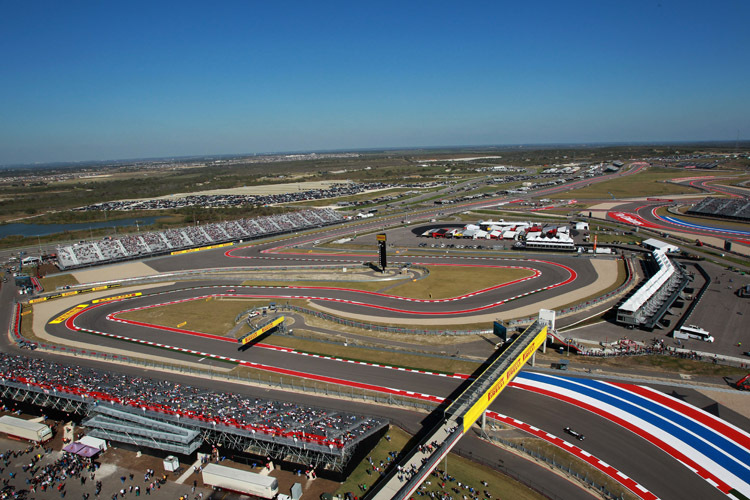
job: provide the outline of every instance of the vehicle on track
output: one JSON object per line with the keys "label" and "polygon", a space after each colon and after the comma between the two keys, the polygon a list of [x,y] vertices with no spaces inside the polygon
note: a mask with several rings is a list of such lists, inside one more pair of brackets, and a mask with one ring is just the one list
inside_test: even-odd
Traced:
{"label": "vehicle on track", "polygon": [[585,437],[584,435],[574,430],[569,427],[565,427],[564,430],[566,433],[574,437],[580,441],[584,441]]}

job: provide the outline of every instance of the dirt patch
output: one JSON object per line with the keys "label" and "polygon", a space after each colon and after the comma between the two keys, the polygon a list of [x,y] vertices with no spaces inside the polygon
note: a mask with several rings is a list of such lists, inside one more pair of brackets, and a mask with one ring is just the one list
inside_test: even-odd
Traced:
{"label": "dirt patch", "polygon": [[127,262],[129,263],[118,264],[73,272],[73,276],[81,283],[101,282],[107,280],[115,280],[154,275],[158,273],[155,270],[142,262]]}

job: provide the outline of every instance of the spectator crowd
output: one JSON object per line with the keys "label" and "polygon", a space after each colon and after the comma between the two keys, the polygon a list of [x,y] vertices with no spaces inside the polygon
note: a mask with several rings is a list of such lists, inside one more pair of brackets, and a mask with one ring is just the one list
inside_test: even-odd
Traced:
{"label": "spectator crowd", "polygon": [[167,229],[159,232],[149,232],[117,236],[109,236],[99,241],[80,242],[72,245],[61,245],[57,247],[58,266],[62,269],[67,269],[145,257],[178,250],[207,245],[225,243],[242,239],[250,239],[278,234],[336,223],[343,220],[342,216],[329,207],[322,209],[311,209],[288,213],[254,218]]}
{"label": "spectator crowd", "polygon": [[95,403],[104,402],[174,415],[189,419],[276,436],[281,436],[341,448],[351,445],[385,425],[384,421],[370,417],[300,405],[296,403],[261,399],[233,393],[222,393],[199,387],[99,370],[73,365],[63,365],[45,360],[0,353],[0,384],[6,385],[10,382],[20,383],[48,393],[54,392],[61,396],[68,394],[88,398]]}

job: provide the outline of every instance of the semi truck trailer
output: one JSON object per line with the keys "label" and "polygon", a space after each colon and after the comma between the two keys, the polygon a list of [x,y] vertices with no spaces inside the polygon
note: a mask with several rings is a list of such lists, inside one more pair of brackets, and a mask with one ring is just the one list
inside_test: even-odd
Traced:
{"label": "semi truck trailer", "polygon": [[40,423],[34,422],[7,415],[0,417],[0,432],[4,433],[11,437],[39,443],[46,442],[52,438],[52,431],[49,426]]}

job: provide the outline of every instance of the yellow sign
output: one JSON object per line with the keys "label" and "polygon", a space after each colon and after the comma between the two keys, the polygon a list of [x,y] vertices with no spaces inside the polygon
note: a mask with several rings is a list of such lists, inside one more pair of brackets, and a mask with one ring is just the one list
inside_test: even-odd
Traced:
{"label": "yellow sign", "polygon": [[234,245],[231,243],[223,243],[225,244],[220,244],[207,246],[183,250],[173,251],[169,254],[174,255],[183,254],[213,249],[225,247]]}
{"label": "yellow sign", "polygon": [[382,234],[382,233],[377,235],[377,241],[381,241],[385,242],[386,240],[386,234]]}
{"label": "yellow sign", "polygon": [[81,304],[64,313],[53,320],[50,321],[51,324],[57,324],[65,322],[68,319],[73,316],[80,311],[88,306],[88,304]]}
{"label": "yellow sign", "polygon": [[270,323],[241,339],[241,343],[244,345],[282,323],[285,319],[283,315]]}
{"label": "yellow sign", "polygon": [[96,287],[59,293],[52,294],[45,297],[40,297],[29,301],[29,304],[32,304],[44,301],[51,300],[58,298],[76,295],[82,293],[98,291],[107,290],[105,289],[120,287],[120,284],[110,284]]}
{"label": "yellow sign", "polygon": [[177,324],[176,327],[179,328],[186,325],[187,323],[187,321],[184,321],[184,322]]}
{"label": "yellow sign", "polygon": [[134,297],[140,296],[143,294],[140,292],[136,292],[134,293],[126,294],[117,296],[99,299],[92,300],[92,304],[96,304],[97,303],[113,301]]}
{"label": "yellow sign", "polygon": [[531,342],[496,381],[477,401],[466,413],[463,418],[463,422],[464,432],[467,432],[476,421],[484,412],[506,386],[520,371],[523,366],[539,347],[543,345],[546,340],[547,334],[547,326],[544,326],[541,330]]}

